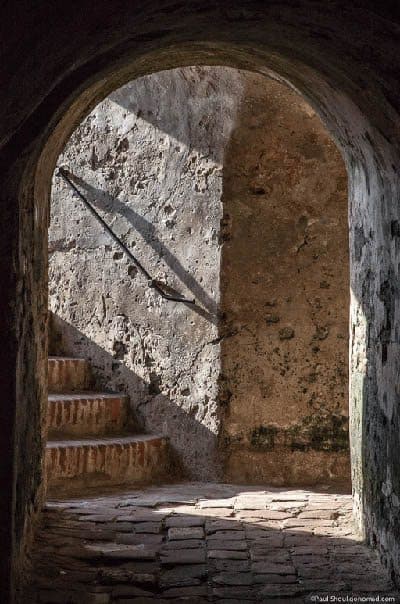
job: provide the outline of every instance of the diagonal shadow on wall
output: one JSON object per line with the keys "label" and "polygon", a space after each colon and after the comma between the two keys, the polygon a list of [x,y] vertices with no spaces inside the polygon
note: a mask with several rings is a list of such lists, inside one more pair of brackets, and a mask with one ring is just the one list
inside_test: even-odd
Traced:
{"label": "diagonal shadow on wall", "polygon": [[[49,354],[56,356],[81,356],[90,362],[96,387],[105,391],[118,391],[130,397],[130,422],[135,432],[147,432],[166,436],[173,435],[173,459],[177,474],[181,478],[185,477],[194,479],[206,476],[210,468],[214,476],[220,474],[220,463],[217,450],[218,437],[195,418],[191,412],[186,412],[161,391],[162,385],[157,378],[146,382],[121,361],[114,357],[71,324],[51,312],[50,317],[50,329]],[[183,466],[181,460],[189,455],[190,463]],[[188,470],[189,464],[191,468],[198,468],[198,475]]]}
{"label": "diagonal shadow on wall", "polygon": [[[216,303],[201,286],[198,282],[185,268],[182,263],[169,249],[162,240],[158,237],[156,228],[152,223],[135,211],[125,203],[113,197],[106,192],[96,188],[91,185],[84,179],[74,175],[74,180],[90,203],[100,210],[111,213],[118,212],[134,229],[154,251],[158,257],[162,259],[189,291],[194,295],[196,302],[195,306],[190,305],[191,309],[204,318],[216,325],[218,320],[217,315],[218,308]],[[101,225],[97,225],[99,229],[102,229]]]}
{"label": "diagonal shadow on wall", "polygon": [[[316,324],[324,312],[315,313],[304,285],[306,279],[319,289],[317,266],[311,256],[317,252],[307,240],[316,236],[309,227],[309,218],[313,219],[311,195],[315,193],[304,178],[300,201],[295,199],[299,176],[298,161],[311,165],[312,175],[328,171],[325,159],[327,134],[322,144],[311,130],[310,121],[319,119],[306,114],[303,118],[307,125],[295,121],[299,114],[297,105],[304,102],[293,93],[285,92],[291,108],[282,111],[285,98],[278,83],[263,82],[261,98],[255,92],[261,83],[254,74],[247,77],[229,141],[224,141],[223,183],[222,200],[224,215],[219,236],[222,244],[221,261],[220,313],[215,301],[160,238],[156,227],[132,208],[132,199],[120,199],[90,184],[86,178],[75,177],[76,183],[91,203],[111,220],[120,228],[125,221],[136,232],[198,301],[200,305],[189,308],[219,328],[212,342],[220,345],[221,370],[219,377],[217,402],[224,430],[220,440],[220,458],[231,456],[229,479],[233,480],[293,482],[295,470],[300,481],[331,480],[333,463],[338,476],[347,474],[348,450],[337,452],[338,445],[347,438],[346,410],[340,407],[338,433],[318,434],[321,456],[305,439],[308,426],[300,425],[306,415],[323,429],[318,412],[325,404],[326,416],[331,412],[329,397],[334,398],[335,392],[324,392],[316,402],[312,399],[312,388],[321,390],[322,379],[313,368],[321,364],[316,351],[332,341],[332,333],[325,342],[315,341],[309,313]],[[122,389],[127,388],[141,399],[132,401],[139,423],[149,431],[158,431],[162,419],[157,408],[165,408],[164,422],[183,452],[185,439],[180,433],[185,425],[199,448],[205,452],[210,442],[209,430],[199,433],[195,418],[191,427],[190,415],[158,391],[159,374],[147,385],[120,360],[103,351],[93,354],[93,358],[103,357],[98,366],[116,385],[119,374]],[[133,82],[122,90],[108,97],[139,117],[140,107],[147,107],[144,119],[189,147],[192,122],[187,106],[175,116],[169,105],[153,112],[160,100],[145,78],[140,88]],[[296,439],[297,451],[276,446],[278,428],[306,428]],[[326,303],[326,312],[331,311],[330,284],[313,293]],[[296,322],[296,337],[280,341],[277,332],[290,329],[293,318]],[[297,288],[301,292],[292,305],[297,312],[286,318],[290,295]],[[183,86],[166,73],[157,75],[158,82]],[[88,340],[80,346],[84,357],[94,344]],[[221,161],[221,152],[206,148],[214,160]],[[322,450],[328,444],[321,441],[334,440],[332,451]],[[183,93],[174,96],[169,90],[169,98],[182,100]],[[288,417],[288,398],[292,407],[292,416]],[[205,447],[198,442],[196,434],[205,440]],[[325,193],[321,186],[317,193],[321,199]],[[70,346],[71,353],[77,354],[77,346]],[[297,260],[290,250],[297,247]],[[318,324],[321,339],[326,335]],[[295,117],[287,124],[291,110]],[[307,359],[313,345],[312,361]],[[347,377],[343,371],[342,390]],[[306,316],[309,324],[302,331]],[[280,308],[274,299],[278,295]],[[274,381],[280,386],[273,390]],[[311,457],[314,463],[305,463]]]}

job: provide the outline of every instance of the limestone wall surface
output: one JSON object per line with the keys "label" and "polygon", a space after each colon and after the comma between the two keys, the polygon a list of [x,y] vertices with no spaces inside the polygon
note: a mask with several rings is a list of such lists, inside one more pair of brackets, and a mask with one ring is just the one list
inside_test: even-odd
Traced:
{"label": "limestone wall surface", "polygon": [[246,78],[245,92],[225,157],[223,202],[225,243],[222,249],[221,268],[221,307],[223,311],[221,353],[221,383],[225,389],[226,411],[223,424],[224,442],[227,452],[226,475],[230,480],[268,482],[279,484],[346,482],[350,475],[348,448],[348,336],[349,288],[347,175],[340,154],[317,116],[301,98],[280,84],[251,77]]}
{"label": "limestone wall surface", "polygon": [[221,478],[238,481],[284,484],[343,481],[348,477],[348,273],[347,178],[341,156],[314,112],[295,92],[277,82],[249,72],[219,67],[197,67],[166,71],[132,81],[100,103],[76,130],[58,161],[77,176],[76,184],[151,274],[174,291],[196,299],[196,307],[162,300],[133,263],[121,251],[61,179],[54,177],[49,242],[49,303],[54,315],[53,350],[90,359],[100,386],[129,394],[133,419],[138,430],[169,435],[182,473],[198,479]]}

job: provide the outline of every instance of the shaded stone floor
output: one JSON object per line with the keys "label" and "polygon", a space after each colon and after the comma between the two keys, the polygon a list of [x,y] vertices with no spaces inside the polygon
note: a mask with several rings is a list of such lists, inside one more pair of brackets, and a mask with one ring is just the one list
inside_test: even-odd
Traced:
{"label": "shaded stone floor", "polygon": [[230,603],[247,602],[298,602],[317,601],[315,595],[340,593],[393,595],[392,601],[400,601],[375,552],[366,547],[356,535],[351,523],[351,496],[320,491],[267,489],[217,484],[187,483],[91,496],[87,499],[54,500],[47,502],[32,558],[34,580],[23,600],[27,602],[69,604],[120,604],[181,601]]}

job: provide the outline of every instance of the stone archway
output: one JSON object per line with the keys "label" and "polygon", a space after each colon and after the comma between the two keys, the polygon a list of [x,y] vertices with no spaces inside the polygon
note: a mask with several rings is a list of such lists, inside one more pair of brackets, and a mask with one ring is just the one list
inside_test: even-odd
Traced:
{"label": "stone archway", "polygon": [[223,67],[189,67],[160,72],[131,81],[100,102],[74,132],[57,163],[71,171],[78,187],[155,278],[197,302],[195,306],[162,301],[128,257],[109,237],[57,172],[53,180],[49,242],[49,298],[53,330],[59,335],[50,353],[89,359],[95,369],[98,384],[129,396],[132,425],[140,432],[167,435],[184,477],[198,480],[232,480],[236,483],[273,485],[349,484],[348,401],[348,253],[347,176],[342,157],[315,112],[302,98],[284,84],[255,73]]}
{"label": "stone archway", "polygon": [[[126,80],[163,68],[192,64],[222,64],[263,72],[271,70],[293,85],[314,105],[345,155],[350,185],[351,267],[352,304],[351,425],[354,500],[358,520],[365,526],[369,539],[379,546],[388,564],[398,571],[400,546],[396,518],[399,482],[395,453],[398,445],[399,417],[397,410],[398,336],[397,279],[399,247],[398,173],[399,147],[393,136],[399,119],[398,75],[393,67],[398,46],[393,15],[371,11],[369,2],[361,2],[349,9],[346,3],[331,5],[305,1],[295,5],[250,2],[243,8],[199,6],[197,2],[171,5],[167,2],[133,11],[131,2],[83,4],[75,15],[67,4],[42,4],[32,17],[28,3],[5,9],[13,26],[3,40],[9,43],[6,68],[10,84],[2,100],[3,132],[0,152],[2,173],[2,222],[5,227],[0,268],[3,286],[1,329],[5,344],[2,350],[2,392],[7,404],[1,410],[1,443],[3,496],[1,515],[3,554],[1,583],[7,600],[13,582],[19,575],[30,524],[40,502],[42,443],[39,429],[45,397],[46,321],[46,228],[50,181],[56,158],[72,129],[96,102]],[[21,62],[21,48],[27,59]]]}

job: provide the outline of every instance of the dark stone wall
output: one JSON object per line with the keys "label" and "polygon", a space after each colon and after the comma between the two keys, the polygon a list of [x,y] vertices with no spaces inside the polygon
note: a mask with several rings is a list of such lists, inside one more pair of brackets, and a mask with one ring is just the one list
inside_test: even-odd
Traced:
{"label": "dark stone wall", "polygon": [[[1,305],[2,343],[0,380],[2,392],[2,402],[0,414],[0,475],[1,493],[0,512],[1,524],[0,533],[3,550],[0,563],[0,594],[3,589],[5,593],[3,601],[7,602],[7,577],[13,577],[17,591],[23,587],[25,566],[35,524],[43,497],[42,465],[43,433],[44,424],[42,420],[47,394],[47,298],[46,270],[47,264],[47,205],[40,194],[43,190],[39,183],[34,194],[36,162],[29,162],[24,173],[20,168],[20,163],[14,166],[13,178],[3,180],[2,194],[8,202],[2,215],[3,227],[1,262],[2,300]],[[19,214],[14,213],[19,206]]]}
{"label": "dark stone wall", "polygon": [[[2,601],[7,601],[19,576],[10,577],[9,568],[19,560],[37,496],[41,461],[38,437],[45,378],[42,368],[45,351],[40,297],[46,274],[44,247],[37,242],[47,209],[52,169],[65,140],[89,109],[119,85],[139,75],[172,67],[194,64],[220,64],[267,73],[271,70],[292,83],[315,107],[343,151],[349,173],[350,195],[352,312],[351,412],[353,476],[356,510],[370,540],[377,544],[388,565],[398,574],[400,567],[400,537],[398,524],[399,480],[397,454],[399,427],[398,395],[399,351],[399,308],[395,283],[400,269],[397,225],[400,221],[399,192],[399,38],[400,6],[358,0],[350,4],[344,1],[248,1],[244,2],[164,1],[148,4],[123,0],[73,3],[22,0],[2,3],[1,35],[0,166],[3,181],[0,196],[3,256],[1,260],[2,304],[0,331],[3,339],[1,384],[4,403],[0,428],[2,483],[0,522],[3,530],[1,578]],[[47,145],[34,192],[34,166],[47,140]]]}

